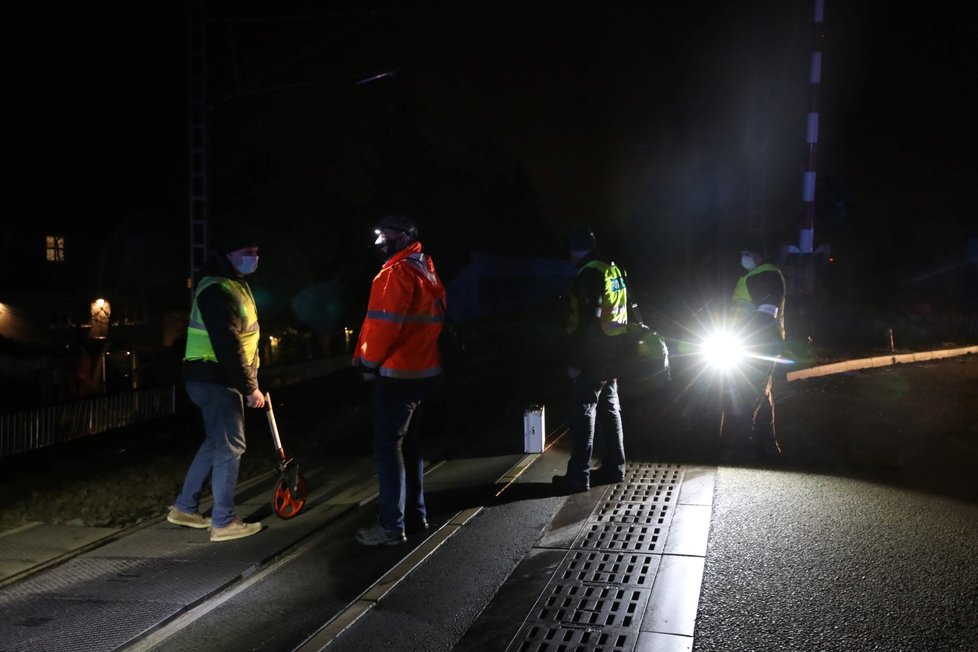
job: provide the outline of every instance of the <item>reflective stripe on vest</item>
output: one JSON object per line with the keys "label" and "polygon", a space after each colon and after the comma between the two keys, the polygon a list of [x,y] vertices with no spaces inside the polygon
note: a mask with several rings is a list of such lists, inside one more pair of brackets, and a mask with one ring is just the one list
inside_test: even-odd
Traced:
{"label": "reflective stripe on vest", "polygon": [[238,314],[244,326],[238,334],[247,359],[252,364],[257,365],[260,334],[257,311],[254,299],[247,285],[235,282],[228,278],[216,277],[203,277],[197,286],[191,311],[187,334],[187,342],[184,359],[189,360],[202,360],[210,362],[218,362],[216,355],[198,306],[198,298],[201,292],[211,286],[217,284],[236,301]]}
{"label": "reflective stripe on vest", "polygon": [[445,289],[435,271],[433,262],[421,250],[420,243],[415,242],[396,254],[384,264],[372,283],[367,312],[359,335],[354,362],[375,370],[383,377],[398,379],[420,379],[433,377],[442,373],[442,369],[438,341],[445,318]]}
{"label": "reflective stripe on vest", "polygon": [[[602,331],[605,335],[614,336],[624,334],[627,329],[627,293],[624,273],[613,263],[608,263],[598,260],[592,260],[581,268],[591,268],[600,272],[604,280],[604,289],[601,303],[600,318]],[[571,308],[567,330],[570,334],[576,330],[580,320],[579,316],[580,308],[577,298],[571,294]]]}

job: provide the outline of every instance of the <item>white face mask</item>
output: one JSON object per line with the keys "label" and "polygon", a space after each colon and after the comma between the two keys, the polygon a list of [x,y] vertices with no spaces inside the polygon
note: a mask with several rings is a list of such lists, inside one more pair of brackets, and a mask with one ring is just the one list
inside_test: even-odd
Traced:
{"label": "white face mask", "polygon": [[753,257],[744,255],[741,259],[741,266],[748,271],[753,270],[756,266],[755,262]]}
{"label": "white face mask", "polygon": [[244,275],[248,275],[254,273],[257,269],[259,257],[257,256],[232,256],[232,264],[238,272]]}

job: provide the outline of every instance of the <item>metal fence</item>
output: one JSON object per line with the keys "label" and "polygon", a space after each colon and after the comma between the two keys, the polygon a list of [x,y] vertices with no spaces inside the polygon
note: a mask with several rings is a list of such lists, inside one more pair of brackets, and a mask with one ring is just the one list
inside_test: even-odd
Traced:
{"label": "metal fence", "polygon": [[[63,403],[0,416],[0,457],[21,453],[139,423],[174,415],[177,409],[177,391],[183,391],[173,384],[161,387],[136,390]],[[263,389],[271,389],[321,377],[350,367],[350,355],[342,355],[309,361],[260,369],[260,382]]]}
{"label": "metal fence", "polygon": [[0,457],[20,453],[39,448],[174,414],[176,409],[176,386],[161,387],[107,395],[38,408],[16,413],[0,415]]}

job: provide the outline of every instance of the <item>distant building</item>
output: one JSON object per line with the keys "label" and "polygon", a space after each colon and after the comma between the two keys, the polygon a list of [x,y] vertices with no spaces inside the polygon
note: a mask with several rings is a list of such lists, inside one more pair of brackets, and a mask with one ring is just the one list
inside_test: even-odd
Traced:
{"label": "distant building", "polygon": [[0,412],[156,382],[172,382],[177,368],[170,349],[186,331],[188,294],[182,274],[185,264],[183,232],[168,234],[163,216],[141,216],[102,232],[86,229],[87,224],[43,225],[28,219],[13,219],[0,242],[0,387],[5,395]]}

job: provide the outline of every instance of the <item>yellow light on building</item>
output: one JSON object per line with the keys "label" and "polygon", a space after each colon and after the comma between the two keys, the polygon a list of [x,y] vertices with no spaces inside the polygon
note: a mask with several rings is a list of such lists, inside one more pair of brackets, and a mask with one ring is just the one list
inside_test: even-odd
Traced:
{"label": "yellow light on building", "polygon": [[90,336],[94,338],[106,338],[108,335],[108,330],[111,314],[111,303],[103,298],[97,298],[90,305],[91,327]]}

